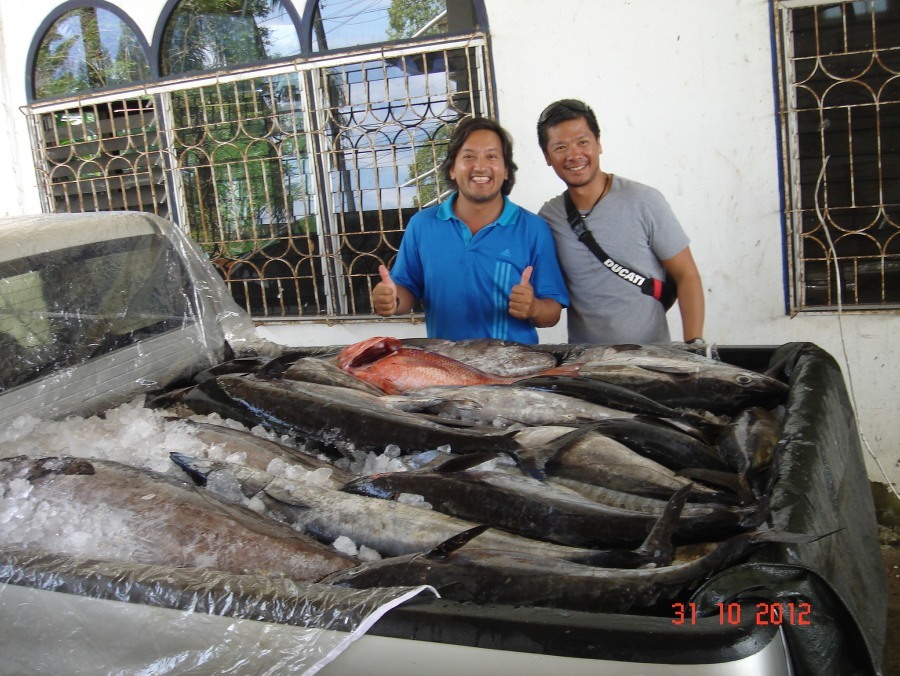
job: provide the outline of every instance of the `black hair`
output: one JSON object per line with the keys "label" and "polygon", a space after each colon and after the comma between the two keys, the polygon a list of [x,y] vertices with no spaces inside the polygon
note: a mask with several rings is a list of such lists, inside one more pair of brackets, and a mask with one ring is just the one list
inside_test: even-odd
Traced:
{"label": "black hair", "polygon": [[548,140],[548,129],[563,122],[580,118],[584,118],[595,138],[600,136],[600,128],[595,114],[591,107],[578,99],[562,99],[552,103],[545,108],[539,117],[537,125],[537,134],[540,147],[545,153]]}
{"label": "black hair", "polygon": [[494,120],[482,117],[470,117],[459,122],[453,131],[447,147],[447,154],[440,167],[441,177],[450,185],[457,189],[456,182],[450,177],[450,173],[455,163],[457,155],[467,139],[473,132],[481,130],[493,131],[500,138],[502,153],[508,176],[501,187],[501,194],[505,196],[510,194],[514,185],[517,166],[513,160],[513,144],[510,135]]}

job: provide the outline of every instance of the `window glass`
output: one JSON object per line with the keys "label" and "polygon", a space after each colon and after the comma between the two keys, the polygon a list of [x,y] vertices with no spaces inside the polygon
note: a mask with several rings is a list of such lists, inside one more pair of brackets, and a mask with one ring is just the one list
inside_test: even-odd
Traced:
{"label": "window glass", "polygon": [[167,21],[162,40],[162,74],[169,74],[219,69],[285,58],[301,54],[298,32],[285,3],[280,0],[183,0],[175,8]]}
{"label": "window glass", "polygon": [[312,29],[312,44],[316,51],[332,50],[367,44],[460,32],[471,32],[476,26],[471,0],[375,0],[368,2],[358,2],[354,0],[319,0],[316,4]]}
{"label": "window glass", "polygon": [[85,7],[67,12],[54,22],[43,37],[38,50],[34,70],[34,94],[36,98],[50,98],[148,80],[151,73],[147,56],[133,30],[117,14],[101,8]]}
{"label": "window glass", "polygon": [[159,235],[142,235],[79,245],[0,263],[0,280],[5,290],[0,302],[0,391],[29,381],[50,370],[79,365],[106,353],[131,345],[144,338],[179,328],[193,312],[186,304],[193,294],[187,292],[188,275],[180,275],[181,285],[174,282],[161,285],[151,280],[183,272],[182,261],[169,240]]}

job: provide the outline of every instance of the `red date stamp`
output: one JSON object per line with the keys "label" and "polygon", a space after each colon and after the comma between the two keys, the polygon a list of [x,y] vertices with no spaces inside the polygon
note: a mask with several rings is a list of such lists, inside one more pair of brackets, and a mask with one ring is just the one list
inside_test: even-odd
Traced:
{"label": "red date stamp", "polygon": [[[753,622],[758,626],[768,625],[779,626],[783,624],[807,626],[811,624],[812,607],[808,602],[759,602],[752,606],[733,602],[731,603],[717,603],[719,621],[720,625],[739,625],[749,612],[753,613]],[[696,603],[672,603],[673,615],[672,623],[676,625],[696,625],[697,615]]]}

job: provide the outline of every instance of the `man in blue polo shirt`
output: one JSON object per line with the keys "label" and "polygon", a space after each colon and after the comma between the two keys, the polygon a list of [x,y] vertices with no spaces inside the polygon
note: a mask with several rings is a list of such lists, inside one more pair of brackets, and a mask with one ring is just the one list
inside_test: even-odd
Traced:
{"label": "man in blue polo shirt", "polygon": [[489,338],[536,344],[538,338],[536,328],[554,326],[570,300],[557,259],[552,233],[543,219],[511,202],[507,196],[514,185],[516,166],[512,158],[512,140],[499,124],[487,118],[468,118],[458,125],[449,142],[447,156],[441,166],[442,175],[457,191],[444,202],[416,213],[407,226],[392,271],[380,266],[381,280],[372,291],[374,311],[384,317],[409,313],[418,299],[423,299],[428,337],[454,340]]}

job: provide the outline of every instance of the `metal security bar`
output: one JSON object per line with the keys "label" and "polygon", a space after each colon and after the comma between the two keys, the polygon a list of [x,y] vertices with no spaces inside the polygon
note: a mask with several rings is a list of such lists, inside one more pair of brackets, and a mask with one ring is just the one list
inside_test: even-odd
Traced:
{"label": "metal security bar", "polygon": [[39,126],[41,145],[38,154],[45,209],[54,212],[78,212],[120,210],[148,211],[167,216],[169,198],[166,190],[163,154],[161,148],[154,99],[148,95],[131,98],[81,104],[76,107],[45,113],[32,121]]}
{"label": "metal security bar", "polygon": [[434,203],[448,193],[435,170],[442,160],[453,124],[467,115],[492,115],[483,37],[423,42],[392,50],[364,50],[338,57],[321,57],[215,76],[197,77],[70,102],[42,103],[27,110],[34,138],[36,164],[46,211],[144,210],[171,217],[184,225],[209,255],[237,301],[255,317],[268,320],[314,319],[332,321],[372,317],[370,291],[377,281],[379,264],[391,265],[408,219],[421,207]]}
{"label": "metal security bar", "polygon": [[900,3],[884,0],[845,2],[804,2],[793,0],[775,3],[780,72],[787,235],[791,311],[880,311],[900,309]]}

